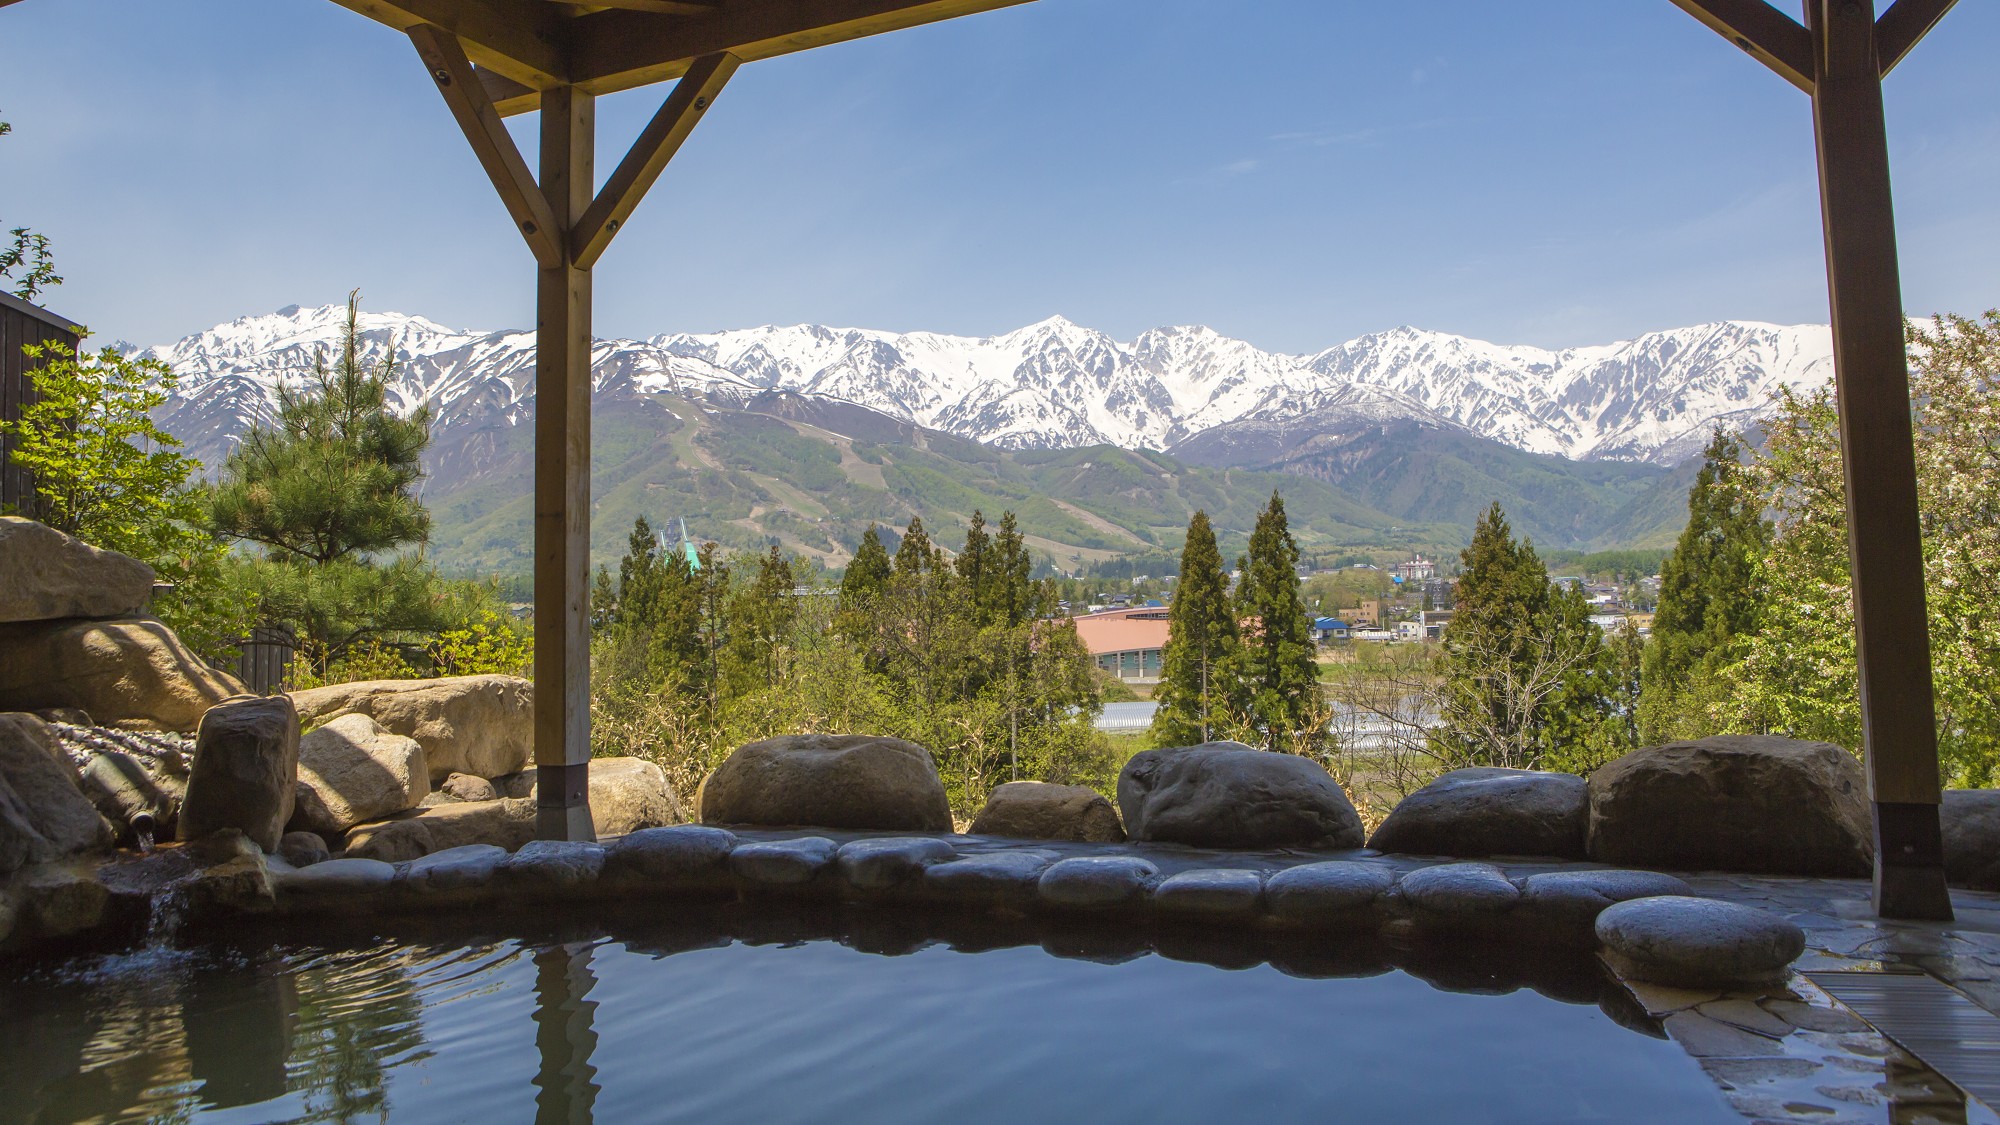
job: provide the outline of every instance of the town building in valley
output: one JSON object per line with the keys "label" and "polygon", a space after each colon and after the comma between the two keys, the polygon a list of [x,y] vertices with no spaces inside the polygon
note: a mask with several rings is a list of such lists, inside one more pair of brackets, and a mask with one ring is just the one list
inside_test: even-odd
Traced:
{"label": "town building in valley", "polygon": [[1169,610],[1156,604],[1087,614],[1073,618],[1079,637],[1101,669],[1128,683],[1147,684],[1157,683],[1161,677],[1162,653],[1169,636]]}

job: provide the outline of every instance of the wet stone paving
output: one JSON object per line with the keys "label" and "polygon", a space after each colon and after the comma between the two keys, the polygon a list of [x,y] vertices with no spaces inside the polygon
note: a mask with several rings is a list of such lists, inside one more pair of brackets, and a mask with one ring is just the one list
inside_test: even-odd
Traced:
{"label": "wet stone paving", "polygon": [[1955,920],[1949,923],[1887,921],[1874,917],[1866,881],[1709,874],[1685,876],[1698,893],[1763,909],[1790,919],[1806,932],[1807,947],[1785,989],[1753,994],[1694,992],[1626,982],[1638,1000],[1720,1085],[1734,1107],[1752,1121],[1853,1123],[2000,1122],[2000,1115],[1955,1086],[1928,1062],[1876,1028],[1815,981],[1839,974],[1926,974],[1978,1004],[1983,1018],[2000,1010],[2000,894],[1954,891]]}

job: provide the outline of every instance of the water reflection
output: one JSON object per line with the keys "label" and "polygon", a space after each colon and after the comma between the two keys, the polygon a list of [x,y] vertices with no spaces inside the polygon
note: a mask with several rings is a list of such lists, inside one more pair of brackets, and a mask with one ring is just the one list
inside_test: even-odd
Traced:
{"label": "water reflection", "polygon": [[597,1003],[586,998],[597,982],[591,970],[592,945],[585,943],[560,944],[535,954],[536,1038],[540,1066],[536,1078],[536,1125],[590,1125],[598,1087],[593,1080],[597,1070],[589,1061],[598,1044],[594,1019]]}
{"label": "water reflection", "polygon": [[1390,947],[1374,941],[1256,942],[1199,929],[1152,932],[804,907],[751,908],[738,904],[670,914],[636,912],[606,929],[549,927],[523,936],[475,936],[402,922],[392,938],[369,929],[323,930],[314,946],[246,934],[191,954],[160,949],[0,972],[0,1119],[29,1121],[329,1122],[467,1120],[489,1125],[532,1117],[540,1125],[608,1120],[999,1121],[1074,1117],[1073,1091],[1090,1087],[1119,1100],[1107,1119],[1208,1120],[1254,1103],[1275,1121],[1339,1103],[1364,1120],[1395,1109],[1415,1118],[1508,1122],[1557,1104],[1582,1108],[1540,1120],[1730,1121],[1713,1084],[1577,952]]}

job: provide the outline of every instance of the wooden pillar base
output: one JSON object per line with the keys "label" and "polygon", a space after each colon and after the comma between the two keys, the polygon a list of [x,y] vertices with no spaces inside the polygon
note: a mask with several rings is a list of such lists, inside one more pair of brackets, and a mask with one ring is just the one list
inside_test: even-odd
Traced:
{"label": "wooden pillar base", "polygon": [[537,839],[593,842],[596,838],[588,788],[588,766],[584,763],[537,767]]}
{"label": "wooden pillar base", "polygon": [[1939,805],[1877,802],[1872,805],[1875,837],[1878,843],[1874,871],[1874,902],[1877,916],[1894,919],[1948,921],[1955,919],[1945,877]]}

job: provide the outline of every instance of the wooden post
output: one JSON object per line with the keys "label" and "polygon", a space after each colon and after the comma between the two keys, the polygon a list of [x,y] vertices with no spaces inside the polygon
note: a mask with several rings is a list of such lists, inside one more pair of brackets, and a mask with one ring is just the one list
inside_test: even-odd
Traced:
{"label": "wooden post", "polygon": [[543,264],[538,275],[535,446],[535,572],[534,745],[538,784],[538,838],[558,840],[595,840],[588,794],[590,722],[588,579],[590,509],[591,271],[576,265],[568,234],[593,201],[594,96],[567,85],[542,91],[540,188],[558,227],[559,262]]}
{"label": "wooden post", "polygon": [[1874,892],[1877,914],[1890,918],[1951,920],[1952,910],[1944,876],[1939,814],[1940,782],[1902,303],[1873,0],[1807,0],[1815,69],[1813,103],[1834,340],[1836,384],[1845,475],[1864,745],[1871,790],[1876,848]]}

